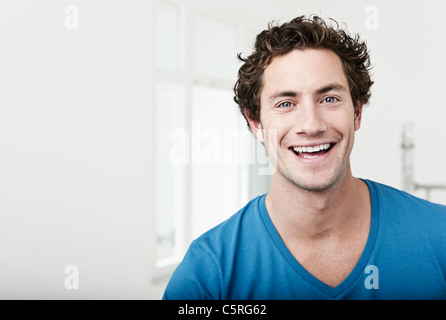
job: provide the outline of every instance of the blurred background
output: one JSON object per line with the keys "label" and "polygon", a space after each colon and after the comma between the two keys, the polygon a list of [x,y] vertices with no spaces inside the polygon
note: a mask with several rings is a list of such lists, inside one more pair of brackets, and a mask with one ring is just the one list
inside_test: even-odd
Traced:
{"label": "blurred background", "polygon": [[435,202],[446,204],[446,173],[441,143],[446,134],[444,92],[446,70],[443,14],[444,4],[433,0],[418,1],[218,0],[39,0],[4,0],[0,5],[0,299],[160,299],[168,279],[193,239],[238,211],[252,198],[268,191],[270,180],[267,160],[262,147],[252,138],[234,102],[232,89],[238,68],[237,53],[249,54],[256,35],[272,20],[284,22],[298,15],[317,14],[326,19],[333,18],[367,41],[374,66],[372,73],[375,83],[370,103],[363,113],[362,127],[357,133],[351,162],[354,175],[394,186]]}

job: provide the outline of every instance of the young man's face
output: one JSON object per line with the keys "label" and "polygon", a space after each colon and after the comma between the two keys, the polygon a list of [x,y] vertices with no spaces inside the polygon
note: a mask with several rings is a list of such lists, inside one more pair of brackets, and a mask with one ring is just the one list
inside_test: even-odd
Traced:
{"label": "young man's face", "polygon": [[362,104],[354,107],[348,83],[339,57],[332,51],[316,49],[295,50],[285,55],[274,58],[264,72],[261,99],[260,123],[251,121],[251,126],[259,139],[264,142],[270,158],[277,166],[276,175],[302,189],[310,191],[320,191],[328,189],[350,173],[349,157],[354,143],[354,132],[360,127]]}

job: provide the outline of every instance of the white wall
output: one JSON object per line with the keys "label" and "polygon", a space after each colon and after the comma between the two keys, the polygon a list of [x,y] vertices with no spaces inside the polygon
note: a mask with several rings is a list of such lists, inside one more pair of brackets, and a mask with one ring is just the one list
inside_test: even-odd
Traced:
{"label": "white wall", "polygon": [[[150,1],[21,1],[1,1],[0,87],[0,298],[156,298],[160,294],[151,291],[150,271],[153,248],[153,228],[150,218],[153,213],[153,157],[150,137],[153,133],[151,66],[153,59],[152,22]],[[63,284],[67,276],[64,272],[67,265],[76,265],[79,271],[79,290],[67,290]],[[72,11],[65,12],[68,4],[75,4],[79,11],[79,28],[70,30],[65,24]]]}
{"label": "white wall", "polygon": [[[153,1],[140,0],[124,1],[63,0],[59,1],[10,0],[0,2],[0,217],[0,298],[124,298],[159,299],[166,283],[152,284],[155,245],[154,214],[154,156],[153,152],[154,102],[153,88],[154,34]],[[415,126],[415,177],[419,182],[446,184],[446,172],[443,167],[445,153],[441,147],[442,139],[446,134],[443,88],[445,70],[442,14],[443,5],[436,1],[327,1],[191,0],[190,4],[221,19],[240,23],[246,20],[252,30],[261,31],[270,20],[286,19],[302,14],[315,13],[347,23],[350,30],[361,33],[368,42],[375,67],[373,97],[363,116],[363,125],[358,133],[352,160],[354,174],[400,187],[400,129],[404,121],[413,119]],[[79,290],[67,290],[64,285],[68,264],[79,267]],[[364,24],[368,16],[364,9],[371,4],[380,10],[378,29],[369,29]],[[78,29],[71,30],[65,9],[74,4],[79,11]],[[445,193],[434,193],[434,200],[446,203]]]}

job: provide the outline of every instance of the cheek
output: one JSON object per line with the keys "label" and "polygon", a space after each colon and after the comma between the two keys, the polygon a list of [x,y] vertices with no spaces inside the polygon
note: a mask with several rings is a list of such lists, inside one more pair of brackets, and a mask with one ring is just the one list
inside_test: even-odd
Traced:
{"label": "cheek", "polygon": [[283,114],[273,112],[269,110],[265,113],[261,119],[264,128],[270,131],[274,130],[278,135],[284,134],[291,130],[294,125],[296,121],[296,117],[291,113],[287,114],[283,113]]}
{"label": "cheek", "polygon": [[359,123],[358,118],[355,113],[350,110],[346,109],[341,112],[336,116],[336,120],[333,120],[333,125],[335,125],[341,130],[342,128],[344,132],[349,132],[352,130],[356,130],[357,126]]}
{"label": "cheek", "polygon": [[278,146],[280,143],[281,138],[280,137],[280,131],[275,128],[268,128],[264,130],[264,131],[265,136],[264,143],[265,148],[268,154],[269,155],[273,155],[272,154],[277,152]]}
{"label": "cheek", "polygon": [[356,121],[353,114],[350,112],[343,113],[333,114],[326,118],[327,122],[327,136],[345,140],[349,143],[352,139],[356,130]]}
{"label": "cheek", "polygon": [[262,113],[261,119],[261,123],[263,130],[262,129],[263,142],[267,148],[272,143],[277,144],[279,136],[284,129],[284,125],[282,121],[276,116],[267,111]]}
{"label": "cheek", "polygon": [[264,133],[264,141],[263,141],[266,151],[270,158],[276,158],[281,145],[288,132],[285,127],[269,122],[264,126],[263,135]]}

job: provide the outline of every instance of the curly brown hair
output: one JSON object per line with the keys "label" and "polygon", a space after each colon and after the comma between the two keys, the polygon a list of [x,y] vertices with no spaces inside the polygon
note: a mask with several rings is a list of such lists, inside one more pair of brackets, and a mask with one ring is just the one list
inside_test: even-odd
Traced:
{"label": "curly brown hair", "polygon": [[339,28],[339,24],[333,19],[335,26],[327,24],[324,20],[317,16],[306,17],[300,15],[289,22],[274,26],[273,23],[268,24],[268,29],[263,31],[257,36],[253,53],[245,59],[239,53],[238,57],[243,63],[238,72],[238,79],[234,87],[235,101],[238,105],[243,116],[248,120],[245,115],[246,109],[250,119],[260,122],[260,95],[262,87],[262,78],[264,70],[269,66],[274,57],[286,54],[295,49],[325,49],[332,50],[340,57],[351,92],[353,102],[356,108],[358,102],[364,104],[368,103],[371,94],[370,89],[373,84],[369,73],[371,65],[366,43],[361,41],[358,34],[352,36],[345,30]]}

